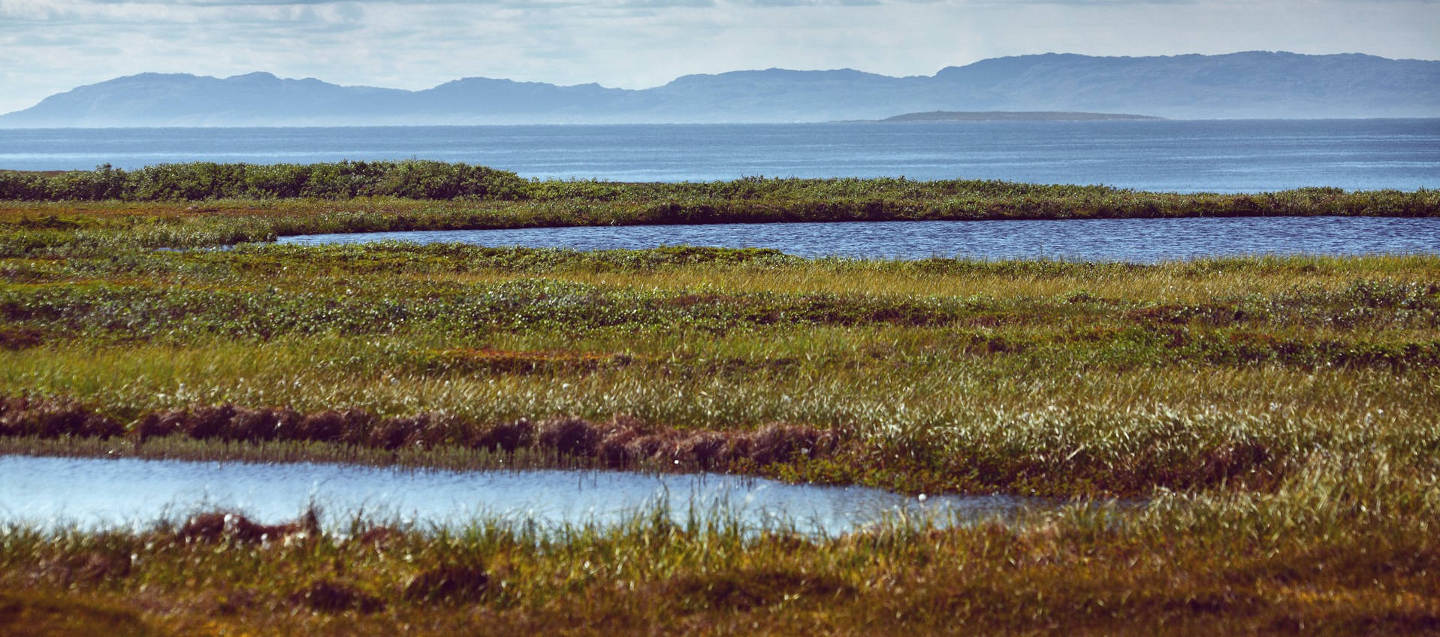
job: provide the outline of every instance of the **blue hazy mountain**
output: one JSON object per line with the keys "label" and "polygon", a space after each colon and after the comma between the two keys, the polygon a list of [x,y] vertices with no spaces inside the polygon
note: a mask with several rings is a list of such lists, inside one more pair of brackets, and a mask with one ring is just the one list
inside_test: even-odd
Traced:
{"label": "blue hazy mountain", "polygon": [[486,78],[464,78],[419,91],[330,84],[316,79],[282,79],[266,72],[224,78],[149,73],[119,78],[54,95],[28,109],[0,116],[0,127],[330,125],[540,123],[797,122],[874,119],[919,112],[1039,111],[1143,114],[1171,118],[1327,118],[1440,116],[1440,61],[1398,60],[1360,54],[1308,55],[1278,52],[1246,52],[1211,56],[1109,57],[1051,54],[997,58],[941,70],[932,76],[891,77],[852,70],[808,71],[773,69],[685,76],[658,87],[640,90],[613,89],[591,84],[569,86]]}

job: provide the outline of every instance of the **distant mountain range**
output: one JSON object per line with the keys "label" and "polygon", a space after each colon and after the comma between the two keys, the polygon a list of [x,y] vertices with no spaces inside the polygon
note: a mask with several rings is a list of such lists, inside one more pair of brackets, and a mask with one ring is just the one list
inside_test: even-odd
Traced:
{"label": "distant mountain range", "polygon": [[568,86],[485,78],[465,78],[420,91],[334,85],[315,79],[283,79],[261,72],[224,78],[147,73],[84,86],[46,98],[32,108],[0,116],[2,127],[362,125],[583,123],[800,122],[881,119],[904,113],[935,111],[1021,111],[1142,113],[1167,118],[1335,118],[1440,116],[1440,61],[1397,60],[1359,54],[1307,55],[1279,52],[1247,52],[1213,56],[1111,57],[1053,54],[997,58],[941,70],[932,76],[892,77],[851,70],[805,71],[775,69],[684,76],[662,86],[640,90],[613,89],[591,84]]}

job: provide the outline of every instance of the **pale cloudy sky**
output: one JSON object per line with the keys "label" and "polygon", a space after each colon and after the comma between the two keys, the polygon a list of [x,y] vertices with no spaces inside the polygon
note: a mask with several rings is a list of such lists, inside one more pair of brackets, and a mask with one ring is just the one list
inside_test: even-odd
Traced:
{"label": "pale cloudy sky", "polygon": [[774,67],[802,69],[851,68],[892,75],[930,75],[941,68],[995,56],[1055,52],[1107,55],[1158,55],[1266,50],[1312,53],[1360,52],[1392,57],[1440,59],[1440,1],[1421,0],[535,0],[0,0],[0,113],[28,107],[49,94],[123,75],[152,71],[226,76],[264,69],[285,77],[316,77],[330,82],[416,89],[471,75],[571,84],[595,81],[612,87],[641,88],[662,84],[682,74]]}

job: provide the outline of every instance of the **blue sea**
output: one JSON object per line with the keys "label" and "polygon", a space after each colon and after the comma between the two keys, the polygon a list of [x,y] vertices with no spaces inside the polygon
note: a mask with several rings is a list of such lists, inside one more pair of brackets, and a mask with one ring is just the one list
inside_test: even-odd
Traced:
{"label": "blue sea", "polygon": [[1185,121],[874,123],[687,125],[624,125],[302,128],[185,128],[0,130],[0,169],[44,170],[87,169],[106,163],[126,169],[161,163],[194,161],[280,163],[414,158],[480,164],[517,172],[524,177],[624,181],[711,181],[748,177],[905,177],[915,179],[995,179],[1039,183],[1095,184],[1154,191],[1260,192],[1310,186],[1331,186],[1351,190],[1440,188],[1440,119],[1396,119],[1388,120],[1213,120]]}

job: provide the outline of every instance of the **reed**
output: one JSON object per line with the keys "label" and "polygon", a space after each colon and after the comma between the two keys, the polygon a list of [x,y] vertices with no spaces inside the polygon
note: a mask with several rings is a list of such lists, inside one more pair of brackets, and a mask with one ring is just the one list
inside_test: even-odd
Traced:
{"label": "reed", "polygon": [[[652,510],[617,528],[572,527],[555,536],[495,519],[455,532],[356,519],[347,530],[256,543],[220,532],[180,537],[186,520],[159,521],[147,528],[45,531],[10,524],[0,534],[0,632],[47,631],[341,633],[573,630],[577,632],[1026,632],[1424,632],[1440,624],[1435,527],[1440,520],[1440,382],[1440,260],[1433,256],[1244,258],[1156,264],[799,259],[773,251],[677,248],[593,253],[405,244],[308,248],[251,244],[227,250],[155,251],[327,223],[430,223],[465,215],[507,224],[555,202],[438,202],[374,199],[210,201],[201,204],[0,204],[0,452],[272,461],[318,460],[456,468],[569,467],[726,471],[813,482],[874,485],[902,491],[1037,494],[1080,499],[1063,511],[952,529],[910,521],[844,537],[805,539],[783,531],[748,534],[723,516],[697,515],[681,525]],[[1094,504],[1115,496],[1146,500],[1140,509]],[[610,185],[574,184],[598,201]]]}
{"label": "reed", "polygon": [[[366,247],[246,247],[222,252],[118,252],[103,258],[9,259],[0,299],[5,351],[0,351],[0,394],[14,398],[0,428],[16,436],[177,436],[201,442],[290,440],[350,444],[370,448],[533,449],[573,463],[628,467],[658,463],[916,491],[1004,491],[1053,495],[1143,495],[1153,489],[1276,488],[1318,449],[1383,449],[1419,458],[1436,446],[1434,372],[1440,359],[1440,297],[1434,257],[1236,259],[1153,265],[1022,262],[802,260],[771,251],[682,248],[594,253],[395,244]],[[797,427],[810,454],[778,458],[746,446],[775,426]],[[544,437],[536,426],[569,422],[577,428],[570,440]]]}
{"label": "reed", "polygon": [[[1439,590],[1431,574],[1440,555],[1429,529],[1440,505],[1436,485],[1379,455],[1366,462],[1343,462],[1305,474],[1277,494],[1159,495],[1143,510],[1077,504],[1053,513],[1033,513],[1005,526],[997,522],[941,529],[922,522],[898,520],[866,533],[810,540],[779,529],[750,534],[722,514],[702,512],[675,523],[665,509],[638,512],[627,522],[611,527],[571,526],[547,533],[515,521],[477,520],[468,528],[450,531],[418,529],[380,520],[355,519],[333,531],[306,531],[305,514],[294,524],[201,512],[139,530],[43,531],[11,524],[0,536],[0,626],[10,630],[130,631],[133,635],[237,630],[331,634],[530,630],[791,633],[798,631],[897,633],[962,631],[1005,632],[1090,631],[1121,634],[1182,630],[1282,634],[1316,627],[1335,632],[1425,633],[1436,624]],[[261,541],[252,529],[274,530]]]}

